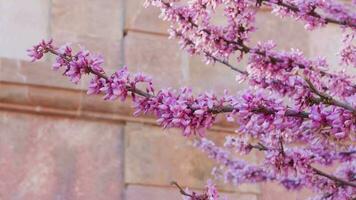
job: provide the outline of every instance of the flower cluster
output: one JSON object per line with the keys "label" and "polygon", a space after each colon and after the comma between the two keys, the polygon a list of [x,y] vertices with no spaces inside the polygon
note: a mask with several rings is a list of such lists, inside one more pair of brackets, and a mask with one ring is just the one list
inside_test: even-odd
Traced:
{"label": "flower cluster", "polygon": [[293,49],[289,52],[279,51],[273,49],[277,46],[271,41],[264,43],[258,43],[256,47],[252,51],[251,55],[249,58],[249,63],[247,70],[249,74],[250,84],[257,86],[261,88],[270,90],[284,96],[287,96],[293,99],[297,105],[303,107],[313,95],[311,90],[305,80],[306,79],[310,80],[316,88],[323,88],[325,85],[320,78],[323,73],[327,70],[327,65],[324,59],[316,59],[314,60],[306,59],[301,51]]}
{"label": "flower cluster", "polygon": [[83,49],[74,54],[72,49],[69,45],[65,45],[59,48],[54,47],[52,44],[52,40],[47,41],[49,42],[43,41],[39,44],[34,46],[32,49],[28,50],[30,58],[31,56],[34,61],[41,59],[44,53],[51,52],[56,54],[56,61],[53,65],[53,70],[58,70],[62,68],[66,68],[65,69],[64,75],[68,77],[74,83],[78,83],[80,80],[83,74],[88,74],[92,70],[99,73],[103,72],[102,65],[104,61],[103,60],[102,56],[91,55],[89,51]]}
{"label": "flower cluster", "polygon": [[220,164],[220,167],[214,169],[213,174],[218,178],[223,178],[227,182],[237,185],[237,184],[248,183],[252,183],[261,182],[269,180],[274,180],[275,178],[274,174],[271,173],[259,166],[251,165],[242,160],[234,158],[234,159],[230,158],[233,156],[228,151],[222,148],[217,146],[213,141],[204,138],[195,142],[195,146],[208,155],[212,159],[216,161]]}
{"label": "flower cluster", "polygon": [[208,180],[205,189],[203,193],[199,194],[195,192],[190,192],[187,188],[183,193],[183,200],[219,200],[220,198],[220,196],[216,187],[212,182],[211,180]]}
{"label": "flower cluster", "polygon": [[158,119],[157,122],[165,128],[170,128],[174,127],[183,129],[183,134],[188,137],[191,133],[195,133],[201,136],[205,136],[205,130],[213,125],[216,115],[209,111],[217,107],[222,107],[225,102],[224,98],[219,99],[214,95],[206,93],[207,94],[201,94],[196,97],[194,97],[191,89],[183,88],[178,91],[174,90],[160,90],[154,97],[138,99],[135,103],[136,114],[141,113],[154,113]]}
{"label": "flower cluster", "polygon": [[347,65],[353,65],[351,66],[356,67],[356,46],[349,44],[351,45],[346,46],[341,52],[342,62]]}
{"label": "flower cluster", "polygon": [[[172,38],[179,38],[182,48],[186,48],[189,53],[193,54],[202,55],[206,57],[207,62],[213,61],[212,56],[222,59],[226,59],[238,50],[241,54],[240,59],[245,50],[240,45],[249,40],[249,34],[255,30],[254,24],[256,11],[251,7],[252,3],[249,1],[241,0],[237,1],[231,0],[219,1],[221,0],[203,1],[190,1],[187,6],[179,6],[172,3],[177,1],[166,2],[161,0],[147,0],[146,4],[155,6],[161,8],[161,18],[172,23],[170,34]],[[211,13],[215,13],[218,6],[224,4],[224,15],[226,18],[227,26],[214,25],[211,19]],[[228,41],[236,41],[233,43]]]}
{"label": "flower cluster", "polygon": [[330,129],[326,130],[327,134],[331,135],[337,139],[352,137],[353,138],[349,138],[354,141],[356,139],[354,134],[356,130],[356,123],[354,115],[350,112],[340,108],[333,106],[317,105],[311,107],[310,117],[312,123],[310,129],[318,129],[322,128],[326,125],[330,127]]}
{"label": "flower cluster", "polygon": [[47,41],[43,40],[38,44],[33,46],[31,49],[27,50],[28,54],[32,59],[32,62],[36,61],[42,58],[45,53],[47,53],[50,48],[52,48],[52,43],[53,41],[51,40]]}
{"label": "flower cluster", "polygon": [[351,65],[352,67],[356,67],[356,47],[354,41],[354,40],[356,36],[356,31],[352,32],[346,32],[344,35],[343,41],[344,46],[339,53],[341,57],[341,63],[347,65]]}

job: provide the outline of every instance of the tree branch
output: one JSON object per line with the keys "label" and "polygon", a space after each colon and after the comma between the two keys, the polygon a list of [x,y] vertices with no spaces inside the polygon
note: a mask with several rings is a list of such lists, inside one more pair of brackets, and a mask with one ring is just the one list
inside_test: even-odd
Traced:
{"label": "tree branch", "polygon": [[172,181],[171,184],[172,185],[176,186],[179,190],[182,195],[191,197],[192,199],[193,197],[193,195],[189,194],[186,192],[184,190],[176,181]]}
{"label": "tree branch", "polygon": [[[209,111],[213,114],[225,113],[232,112],[237,109],[230,105],[228,106],[223,106],[211,108]],[[156,97],[153,95],[136,88],[133,88],[128,85],[127,84],[126,89],[129,91],[136,94],[146,98],[151,98]],[[309,114],[309,113],[305,112],[301,112],[292,110],[288,110],[285,112],[285,116],[295,117],[308,118]],[[89,67],[87,70],[89,74],[90,73],[93,74],[108,81],[111,80],[105,74],[98,72],[94,70]],[[254,112],[258,113],[271,114],[275,114],[276,112],[275,110],[263,107],[261,108],[254,111]],[[49,48],[51,49],[46,49],[47,51],[64,59],[68,62],[69,62],[74,58],[64,57],[64,56],[54,49]],[[194,111],[194,108],[191,109]]]}
{"label": "tree branch", "polygon": [[316,168],[312,167],[311,167],[312,169],[317,175],[325,177],[336,182],[341,184],[342,185],[347,185],[353,187],[355,187],[356,189],[356,183],[347,181],[343,179],[337,177],[326,173]]}
{"label": "tree branch", "polygon": [[[342,21],[328,17],[324,17],[320,14],[315,11],[312,11],[308,13],[311,16],[320,19],[325,20],[326,23],[330,23],[340,25],[348,26],[352,28],[356,28],[356,24],[353,23],[348,21]],[[286,3],[281,0],[280,0],[276,2],[268,0],[260,0],[263,1],[268,5],[268,3],[271,4],[279,5],[280,6],[288,9],[296,13],[300,13],[300,9],[295,5],[288,3]]]}
{"label": "tree branch", "polygon": [[[313,171],[317,175],[325,177],[333,181],[342,185],[348,185],[346,186],[356,187],[356,183],[347,181],[343,179],[326,173],[314,167],[310,166],[309,166]],[[263,144],[259,142],[257,145],[254,145],[250,144],[251,147],[256,149],[260,151],[268,151],[272,150]],[[277,150],[284,154],[284,148],[282,142],[282,140],[279,140],[280,145],[280,149]]]}
{"label": "tree branch", "polygon": [[[268,55],[264,52],[256,50],[252,50],[252,48],[247,46],[241,42],[239,41],[234,41],[228,40],[223,37],[218,38],[220,39],[227,43],[236,45],[237,49],[242,52],[247,53],[253,54],[254,53],[262,56],[267,57],[272,61],[270,62],[284,62],[282,59]],[[350,105],[346,103],[338,101],[329,96],[328,97],[328,101],[324,101],[329,105],[333,105],[344,108],[344,109],[349,110],[355,115],[356,115],[356,110]],[[231,65],[226,61],[224,61],[212,56],[209,52],[202,52],[209,56],[213,59],[244,75],[248,75],[249,74],[245,71],[240,70],[235,67]],[[304,69],[308,67],[304,65],[299,63],[294,63],[294,64],[299,67],[297,68]],[[199,29],[199,26],[191,20],[189,18],[189,23],[194,27],[198,29]],[[211,35],[210,31],[206,29],[200,29],[207,34]],[[163,4],[169,8],[172,6],[168,3],[162,1]],[[192,44],[194,45],[193,41],[187,38],[183,38]],[[329,75],[330,77],[334,76],[331,74],[326,73],[328,72],[322,72],[326,75]],[[177,33],[178,36],[184,37],[181,33]],[[181,18],[183,19],[183,15],[182,17],[179,13],[177,15]],[[356,89],[355,87],[355,91],[356,93]]]}
{"label": "tree branch", "polygon": [[345,109],[351,111],[355,116],[356,114],[356,109],[352,107],[353,106],[347,104],[343,102],[341,102],[333,98],[327,94],[323,93],[324,92],[318,91],[318,90],[308,78],[305,78],[305,80],[312,92],[319,96],[322,103],[329,105],[333,105],[344,108]]}

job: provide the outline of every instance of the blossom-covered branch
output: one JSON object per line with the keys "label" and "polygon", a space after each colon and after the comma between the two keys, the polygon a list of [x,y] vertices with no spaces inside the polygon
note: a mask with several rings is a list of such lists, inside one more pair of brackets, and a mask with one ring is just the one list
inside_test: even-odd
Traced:
{"label": "blossom-covered branch", "polygon": [[[37,45],[30,51],[30,55],[36,60],[42,58],[43,55],[48,52],[56,55],[56,62],[54,65],[54,69],[58,69],[62,67],[66,67],[64,75],[69,77],[74,83],[78,82],[83,74],[92,74],[95,76],[91,83],[88,93],[91,94],[97,94],[101,92],[105,93],[105,99],[112,99],[120,98],[124,100],[130,91],[137,104],[138,112],[142,111],[147,112],[149,108],[142,108],[149,105],[143,105],[143,103],[149,104],[150,101],[156,101],[160,99],[157,103],[164,104],[158,95],[154,95],[154,89],[152,83],[149,78],[142,74],[135,75],[135,81],[125,80],[119,83],[113,83],[116,82],[115,78],[123,78],[128,79],[129,74],[126,68],[122,69],[117,73],[110,77],[106,75],[101,65],[103,62],[100,57],[91,56],[89,52],[84,50],[80,51],[74,55],[70,47],[65,45],[60,48],[52,46],[52,41],[47,42],[43,41],[38,45]],[[201,108],[199,102],[195,103],[200,99],[192,99],[192,103],[183,105],[192,112],[200,113],[203,115],[202,111],[209,115],[209,118],[214,118],[213,114],[235,112],[239,110],[231,104],[232,100],[231,97],[224,97],[220,99],[214,96],[208,97],[206,95],[207,101],[211,101],[208,108]],[[274,108],[259,106],[251,110],[253,113],[274,114],[277,112]],[[284,116],[304,118],[308,118],[308,113],[287,109]],[[136,85],[141,82],[148,83],[149,87],[144,91],[137,88]],[[118,87],[121,91],[113,91],[113,86]],[[140,99],[136,98],[137,94],[145,99]],[[154,105],[156,106],[165,107],[164,105]]]}
{"label": "blossom-covered branch", "polygon": [[[308,23],[315,24],[315,22],[311,23],[313,21],[320,21],[317,23],[324,24],[331,23],[348,27],[356,29],[356,16],[352,13],[343,5],[334,1],[304,1],[304,2],[292,0],[284,0],[286,1],[280,0],[275,1],[273,0],[257,0],[257,2],[262,3],[273,8],[275,12],[283,16],[286,15],[290,15],[298,19],[303,19]],[[331,17],[323,16],[315,11],[318,9],[322,9],[325,12],[332,16]]]}
{"label": "blossom-covered branch", "polygon": [[[321,98],[310,97],[310,102],[314,103],[318,103],[322,102],[326,104],[333,105],[349,110],[355,114],[356,114],[356,108],[355,108],[348,104],[337,100],[328,95],[317,90],[310,80],[306,79],[305,78],[305,82],[308,87],[309,90]],[[229,63],[228,61],[220,59],[214,56],[209,53],[204,51],[203,54],[207,57],[211,59],[215,62],[218,62],[241,74],[242,75],[248,77],[249,73],[240,69],[237,68]],[[192,47],[190,48],[194,48],[195,44],[189,39],[185,38],[182,34],[178,33],[175,33],[175,36],[185,41],[185,45],[188,45]],[[271,60],[271,62],[279,62],[284,63],[284,61],[275,57],[270,56]],[[356,93],[356,89],[353,85],[349,87],[351,87],[351,91],[352,93]],[[273,80],[271,80],[276,82],[272,84],[275,84],[282,85],[280,81]],[[299,68],[305,69],[306,68],[303,64],[299,64]],[[337,78],[337,76],[336,75],[328,74],[330,77],[334,77]],[[259,55],[265,56],[267,54],[258,52]],[[250,53],[250,47],[245,47],[249,50],[245,53]],[[251,76],[252,82],[257,81],[252,78]],[[327,73],[324,72],[320,72],[324,75]]]}
{"label": "blossom-covered branch", "polygon": [[[128,67],[124,67],[112,74],[106,74],[103,67],[103,58],[84,49],[75,53],[70,45],[55,47],[51,41],[43,41],[28,51],[34,62],[40,59],[47,53],[53,54],[55,58],[54,69],[59,70],[73,82],[78,83],[84,75],[92,75],[87,94],[103,94],[105,100],[126,100],[129,95],[134,105],[135,115],[150,114],[155,116],[159,125],[165,128],[180,128],[184,136],[197,135],[201,137],[196,146],[221,165],[213,171],[217,178],[223,178],[226,182],[235,184],[273,181],[279,183],[289,190],[298,190],[302,188],[311,188],[323,198],[349,200],[356,195],[355,181],[356,167],[355,157],[356,125],[356,88],[353,77],[342,70],[333,73],[329,70],[325,58],[308,59],[300,50],[280,51],[276,50],[276,44],[270,41],[260,42],[255,45],[249,44],[250,34],[255,31],[256,5],[270,5],[277,14],[284,16],[291,16],[306,23],[306,28],[311,30],[329,23],[340,24],[344,30],[352,31],[344,37],[346,47],[341,51],[342,62],[348,66],[356,62],[356,51],[353,44],[355,15],[340,5],[328,0],[312,0],[308,1],[286,0],[282,1],[263,0],[191,0],[186,4],[177,0],[148,0],[146,4],[151,4],[160,8],[162,12],[161,17],[171,23],[170,36],[178,39],[181,46],[193,55],[203,55],[206,62],[218,62],[237,72],[240,80],[249,82],[249,88],[232,95],[226,91],[221,97],[211,93],[194,94],[191,88],[171,89],[156,89],[151,78],[141,73],[130,73]],[[205,139],[205,131],[213,126],[218,114],[223,114],[229,122],[237,124],[236,135],[227,137],[224,148],[218,147],[211,141]],[[212,184],[208,184],[207,188],[202,194],[186,191],[176,184],[185,198],[191,200],[215,200],[219,199],[216,189]],[[253,148],[263,151],[264,157],[261,164],[250,164],[236,157],[236,152],[240,154],[250,154]],[[210,19],[219,6],[224,6],[224,14],[227,20],[227,26],[214,25]],[[248,65],[244,70],[230,64],[231,59],[241,60],[248,55]],[[329,167],[335,163],[340,165],[336,172],[330,174],[319,170],[319,166]],[[250,141],[260,141],[253,146]]]}
{"label": "blossom-covered branch", "polygon": [[[327,66],[325,60],[321,59],[312,60],[306,59],[300,51],[284,52],[279,52],[274,50],[276,44],[270,42],[258,44],[256,47],[252,48],[245,45],[244,41],[248,39],[248,34],[255,29],[252,24],[254,19],[254,13],[243,0],[239,5],[239,10],[233,10],[234,3],[227,1],[227,17],[234,16],[236,17],[229,20],[229,25],[225,28],[220,28],[209,23],[208,4],[197,1],[188,6],[180,6],[174,7],[173,4],[158,0],[150,2],[162,10],[163,19],[170,21],[175,25],[170,32],[172,37],[178,38],[183,48],[193,54],[201,54],[205,56],[208,61],[217,61],[240,73],[244,77],[248,77],[251,84],[267,89],[275,91],[283,95],[288,95],[296,100],[298,105],[309,103],[317,104],[321,102],[341,107],[350,111],[356,114],[356,108],[352,107],[353,102],[343,102],[336,99],[325,93],[335,87],[341,90],[334,94],[347,101],[348,97],[356,94],[356,88],[349,78],[343,74],[339,75],[330,73],[325,70]],[[249,61],[249,68],[245,71],[235,68],[226,61],[231,54],[236,51],[240,51],[240,58],[246,53],[251,54]],[[305,77],[313,81],[313,91],[310,87],[310,85],[305,82]],[[319,90],[323,90],[325,95],[321,96]],[[241,15],[239,20],[235,20],[237,15]],[[323,77],[327,80],[323,81],[319,77]],[[306,96],[305,93],[311,93]]]}
{"label": "blossom-covered branch", "polygon": [[[226,181],[236,184],[274,181],[279,182],[288,190],[300,190],[303,186],[307,186],[319,192],[327,192],[335,199],[348,199],[355,195],[356,189],[356,184],[353,178],[347,177],[344,180],[345,174],[339,173],[342,178],[326,173],[310,165],[321,158],[317,156],[311,156],[310,152],[306,151],[302,149],[288,148],[282,146],[276,147],[268,147],[260,143],[254,145],[246,143],[242,144],[235,137],[228,137],[225,144],[225,148],[219,147],[213,142],[204,138],[197,141],[194,145],[207,154],[212,159],[218,162],[221,165],[213,171],[217,178],[222,178]],[[266,158],[262,161],[263,165],[251,165],[238,158],[234,158],[233,154],[228,151],[228,149],[234,149],[240,152],[255,149],[266,152]],[[346,162],[347,165],[356,166],[356,162]]]}
{"label": "blossom-covered branch", "polygon": [[[331,175],[316,168],[309,166],[315,174],[322,176],[323,176],[338,183],[340,184],[338,185],[346,185],[354,187],[356,187],[356,183],[345,180],[344,180],[341,178]],[[272,149],[268,147],[261,143],[259,143],[256,145],[249,144],[245,147],[247,148],[260,150],[258,151],[278,151],[285,156],[285,153],[282,145],[281,144],[281,148]],[[349,154],[354,152],[347,152]],[[341,155],[340,153],[339,155]]]}
{"label": "blossom-covered branch", "polygon": [[[169,90],[160,90],[156,93],[150,78],[142,74],[131,74],[124,68],[110,76],[105,75],[102,65],[103,62],[101,57],[91,55],[88,51],[83,50],[73,55],[72,49],[68,46],[64,46],[60,48],[53,47],[51,42],[42,42],[29,52],[34,59],[39,59],[47,52],[51,52],[57,56],[54,68],[57,69],[64,67],[65,71],[64,75],[68,76],[73,82],[78,82],[83,74],[92,73],[94,76],[89,87],[88,94],[95,94],[104,93],[106,100],[113,100],[119,98],[124,101],[128,95],[132,95],[134,104],[136,110],[135,114],[144,113],[152,113],[157,116],[159,124],[167,128],[172,127],[182,128],[185,136],[195,132],[203,136],[206,129],[211,127],[215,121],[216,114],[229,112],[228,119],[232,120],[236,118],[239,125],[239,131],[256,136],[262,134],[267,131],[278,130],[284,131],[290,137],[300,140],[308,141],[312,137],[318,134],[327,135],[332,138],[345,140],[354,137],[355,123],[355,115],[348,111],[334,106],[319,104],[306,107],[309,113],[298,109],[291,109],[276,97],[260,92],[255,92],[247,91],[241,96],[232,96],[227,94],[220,98],[212,94],[205,93],[194,97],[190,89],[183,88],[179,91]],[[141,91],[136,85],[144,85],[145,89]],[[331,132],[325,132],[330,128]],[[263,124],[260,123],[261,119]]]}

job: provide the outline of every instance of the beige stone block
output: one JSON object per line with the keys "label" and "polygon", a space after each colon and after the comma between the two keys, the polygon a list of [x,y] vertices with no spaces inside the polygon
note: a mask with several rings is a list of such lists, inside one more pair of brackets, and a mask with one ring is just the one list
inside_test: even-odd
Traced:
{"label": "beige stone block", "polygon": [[168,31],[169,26],[168,22],[164,21],[159,18],[160,12],[159,8],[153,7],[144,8],[143,4],[144,4],[145,0],[125,0],[126,6],[125,30],[132,30],[149,32],[156,33],[167,34],[167,29]]}
{"label": "beige stone block", "polygon": [[0,69],[0,81],[3,81],[16,83],[37,85],[53,87],[73,89],[80,89],[81,85],[80,83],[76,84],[72,83],[68,78],[62,75],[63,71],[52,71],[52,63],[48,62],[34,62],[24,61],[13,59],[1,58],[2,67]]}
{"label": "beige stone block", "polygon": [[4,102],[7,103],[11,102],[12,103],[21,104],[29,101],[29,88],[28,86],[24,86],[20,87],[17,85],[8,84],[0,82],[0,102]]}
{"label": "beige stone block", "polygon": [[48,18],[50,4],[48,0],[28,0],[24,1],[20,0],[0,0],[0,11],[1,15],[0,20],[0,57],[16,58],[29,60],[26,50],[30,48],[37,43],[42,39],[48,38],[48,31],[49,29],[48,24],[49,16]]}
{"label": "beige stone block", "polygon": [[51,117],[5,112],[0,112],[0,150],[1,154],[0,161],[0,195],[1,199],[32,199],[36,200],[55,199],[91,199],[100,200],[121,199],[121,192],[123,188],[122,179],[122,153],[123,153],[121,125],[115,124]]}
{"label": "beige stone block", "polygon": [[[125,191],[125,195],[128,200],[140,200],[144,198],[146,200],[169,199],[176,200],[182,199],[182,197],[177,188],[169,187],[157,187],[147,186],[133,185],[129,185]],[[253,194],[228,193],[220,192],[219,192],[221,199],[227,198],[229,200],[257,200],[257,196]],[[200,190],[201,191],[192,190],[199,193],[203,192]]]}
{"label": "beige stone block", "polygon": [[88,1],[84,0],[55,0],[52,1],[51,18],[51,30],[54,35],[56,35],[60,32],[72,33],[78,36],[86,36],[104,38],[108,40],[118,40],[122,38],[123,31],[124,13],[123,0],[92,0]]}
{"label": "beige stone block", "polygon": [[165,37],[148,34],[145,34],[129,32],[125,39],[125,61],[130,71],[135,72],[142,72],[151,76],[154,80],[154,84],[157,88],[170,87],[178,88],[185,85],[189,73],[188,60],[188,56],[180,50],[176,41],[169,40]]}
{"label": "beige stone block", "polygon": [[42,107],[56,108],[64,110],[75,111],[79,112],[81,104],[82,98],[81,100],[81,95],[79,91],[56,89],[45,88],[35,87],[30,87],[27,94],[29,99],[29,104],[35,106],[37,106],[39,110]]}
{"label": "beige stone block", "polygon": [[[164,131],[157,127],[133,123],[128,123],[125,128],[125,182],[128,184],[143,184],[165,186],[169,185],[171,181],[176,181],[185,186],[195,188],[203,188],[207,180],[213,178],[211,175],[211,170],[216,164],[207,158],[206,154],[203,153],[191,146],[192,141],[180,135],[180,130],[171,129]],[[220,182],[217,186],[226,191],[239,191],[255,193],[259,193],[259,189],[258,185],[229,186]],[[221,143],[225,135],[221,132],[210,132],[208,135]],[[252,155],[248,159],[255,162],[256,157]]]}
{"label": "beige stone block", "polygon": [[[123,65],[123,50],[122,46],[124,40],[120,39],[115,40],[104,37],[100,37],[88,35],[78,35],[75,33],[65,32],[60,30],[52,34],[52,35],[55,40],[56,45],[60,46],[68,43],[72,46],[75,51],[77,51],[82,48],[89,50],[93,55],[101,54],[104,58],[104,68],[109,74],[113,72]],[[51,60],[54,62],[54,59]]]}
{"label": "beige stone block", "polygon": [[87,95],[86,92],[82,92],[81,110],[85,110],[97,112],[115,113],[116,112],[125,113],[129,113],[130,109],[130,104],[126,102],[120,102],[119,100],[115,101],[108,101],[103,99],[103,95]]}
{"label": "beige stone block", "polygon": [[[207,64],[203,62],[202,57],[192,56],[189,61],[189,73],[188,75],[189,79],[188,86],[193,88],[194,92],[199,93],[206,92],[212,92],[220,96],[224,94],[225,89],[231,93],[229,94],[235,94],[237,90],[240,90],[246,87],[246,84],[236,81],[236,77],[239,73],[230,69],[230,68],[225,65],[219,63],[211,64]],[[236,63],[232,64],[239,69],[244,70],[246,66],[244,63],[247,63],[244,61],[240,63]]]}
{"label": "beige stone block", "polygon": [[318,29],[310,33],[309,45],[310,49],[311,57],[318,57],[318,56],[326,58],[330,66],[333,70],[341,70],[340,64],[341,58],[340,60],[340,56],[337,55],[342,47],[342,41],[343,37],[342,30],[337,26],[332,25],[328,25],[327,27],[320,29]]}
{"label": "beige stone block", "polygon": [[146,200],[169,199],[176,200],[182,199],[182,198],[178,190],[174,188],[164,187],[145,186],[137,185],[128,185],[125,192],[126,199],[131,200],[140,200],[144,198]]}
{"label": "beige stone block", "polygon": [[295,20],[288,18],[281,18],[274,15],[267,11],[263,11],[257,13],[256,20],[256,25],[257,29],[255,33],[252,34],[252,43],[256,43],[258,41],[267,42],[265,41],[271,40],[275,41],[277,45],[277,49],[284,50],[290,50],[291,48],[295,48],[299,49],[303,51],[305,55],[309,55],[309,50],[308,46],[309,42],[309,32],[304,29],[304,25],[300,22],[296,22]]}
{"label": "beige stone block", "polygon": [[[341,65],[341,56],[339,55],[340,51],[344,46],[342,40],[344,39],[342,29],[338,26],[330,24],[323,28],[314,31],[310,33],[309,44],[311,58],[321,57],[325,58],[329,66],[331,72],[339,72],[346,69],[346,72],[350,75],[356,75],[356,69],[350,66],[346,66]],[[356,44],[356,41],[353,42]]]}
{"label": "beige stone block", "polygon": [[[51,15],[52,19],[51,28],[51,35],[59,46],[69,42],[77,50],[81,47],[89,50],[94,54],[100,54],[104,56],[105,62],[105,69],[110,75],[119,67],[123,65],[123,53],[122,44],[124,20],[124,7],[123,0],[93,0],[89,1],[81,0],[76,0],[75,2],[68,0],[55,0],[52,4],[52,10]],[[85,88],[88,84],[88,79],[85,79],[81,88]],[[74,2],[76,6],[72,6]]]}
{"label": "beige stone block", "polygon": [[131,123],[125,127],[125,178],[127,183],[135,183],[161,185],[168,185],[172,181],[176,181],[188,186],[197,185],[202,188],[204,180],[208,178],[212,164],[202,157],[194,157],[192,152],[186,150],[188,149],[193,150],[190,146],[184,142],[184,138],[179,135],[179,131],[171,130],[167,130],[165,134],[160,128]]}
{"label": "beige stone block", "polygon": [[2,103],[22,105],[29,106],[33,107],[40,112],[43,107],[50,108],[55,108],[64,111],[71,111],[78,112],[80,115],[79,111],[81,103],[81,93],[78,91],[62,89],[56,89],[45,87],[40,87],[27,85],[23,85],[7,83],[0,83],[0,102]]}

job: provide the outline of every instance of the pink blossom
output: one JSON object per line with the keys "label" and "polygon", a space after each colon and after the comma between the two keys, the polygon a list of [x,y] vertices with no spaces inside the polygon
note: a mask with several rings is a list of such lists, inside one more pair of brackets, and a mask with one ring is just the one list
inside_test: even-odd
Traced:
{"label": "pink blossom", "polygon": [[347,65],[353,65],[351,66],[356,67],[356,46],[352,45],[349,45],[342,49],[342,50],[340,54],[341,54],[342,62],[343,63]]}
{"label": "pink blossom", "polygon": [[103,86],[100,90],[105,94],[104,99],[107,100],[114,100],[118,98],[122,101],[124,101],[128,95],[128,91],[127,84],[129,80],[129,72],[127,71],[127,67],[124,67],[119,70],[112,75],[111,76],[107,81],[104,87]]}
{"label": "pink blossom", "polygon": [[40,60],[43,56],[44,54],[48,52],[48,50],[52,48],[53,47],[52,44],[53,41],[51,40],[47,40],[49,41],[42,40],[39,44],[35,45],[30,49],[27,50],[28,54],[28,56],[32,58],[32,62],[35,61]]}
{"label": "pink blossom", "polygon": [[58,56],[56,57],[56,61],[53,65],[53,69],[56,70],[60,69],[62,67],[71,65],[69,63],[68,57],[69,58],[71,58],[73,56],[72,53],[72,48],[68,45],[70,44],[68,44],[61,46],[58,50],[58,52],[63,56]]}
{"label": "pink blossom", "polygon": [[[204,191],[203,193],[199,194],[195,192],[189,192],[191,191],[187,189],[185,190],[186,194],[187,195],[183,195],[183,200],[222,200],[216,187],[212,182],[211,180],[208,180]],[[224,200],[226,200],[225,198]]]}

